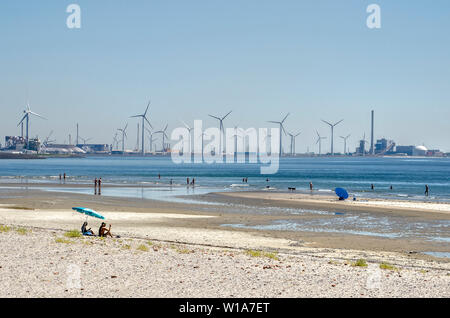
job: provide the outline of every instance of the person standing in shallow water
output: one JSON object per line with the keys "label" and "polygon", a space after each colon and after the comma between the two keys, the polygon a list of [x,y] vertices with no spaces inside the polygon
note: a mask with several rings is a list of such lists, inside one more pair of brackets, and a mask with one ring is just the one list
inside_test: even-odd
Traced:
{"label": "person standing in shallow water", "polygon": [[97,190],[98,180],[96,177],[94,181],[95,189],[95,196],[97,194]]}
{"label": "person standing in shallow water", "polygon": [[425,196],[429,196],[429,186],[427,185],[425,185]]}
{"label": "person standing in shallow water", "polygon": [[98,180],[98,194],[101,195],[101,186],[102,180],[101,176]]}
{"label": "person standing in shallow water", "polygon": [[313,185],[311,181],[310,183],[310,189],[312,192],[313,189]]}

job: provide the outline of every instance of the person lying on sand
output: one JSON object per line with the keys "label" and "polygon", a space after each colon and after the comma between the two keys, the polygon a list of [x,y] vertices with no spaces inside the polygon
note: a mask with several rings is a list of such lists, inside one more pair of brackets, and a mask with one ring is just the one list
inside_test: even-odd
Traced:
{"label": "person lying on sand", "polygon": [[111,238],[113,237],[111,233],[111,225],[109,225],[109,229],[106,228],[106,225],[103,221],[99,229],[99,237],[105,237],[110,236]]}
{"label": "person lying on sand", "polygon": [[81,228],[81,231],[83,235],[88,236],[94,236],[94,234],[91,228],[87,229],[88,222],[84,222]]}

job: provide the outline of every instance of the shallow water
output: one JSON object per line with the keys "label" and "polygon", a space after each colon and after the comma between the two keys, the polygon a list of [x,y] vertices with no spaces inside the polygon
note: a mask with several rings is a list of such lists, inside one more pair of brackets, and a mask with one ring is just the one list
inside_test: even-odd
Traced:
{"label": "shallow water", "polygon": [[[174,164],[169,157],[90,157],[86,158],[71,158],[63,159],[53,158],[42,160],[0,160],[0,182],[28,182],[32,183],[59,182],[59,174],[66,173],[68,177],[65,183],[91,183],[95,177],[102,177],[103,182],[124,185],[147,184],[159,181],[166,184],[172,179],[175,184],[184,185],[187,177],[195,177],[198,184],[205,187],[226,189],[230,188],[241,188],[243,177],[249,177],[249,183],[244,189],[252,190],[264,188],[268,185],[279,190],[285,190],[289,187],[296,187],[299,191],[309,190],[309,182],[313,182],[315,188],[329,194],[335,187],[343,187],[357,196],[393,199],[423,200],[425,183],[429,185],[431,191],[429,200],[450,202],[450,158],[281,158],[279,172],[274,175],[261,175],[259,164]],[[374,192],[369,188],[372,183],[375,187]],[[160,181],[157,177],[158,173],[163,177]],[[393,190],[388,189],[392,184]]]}

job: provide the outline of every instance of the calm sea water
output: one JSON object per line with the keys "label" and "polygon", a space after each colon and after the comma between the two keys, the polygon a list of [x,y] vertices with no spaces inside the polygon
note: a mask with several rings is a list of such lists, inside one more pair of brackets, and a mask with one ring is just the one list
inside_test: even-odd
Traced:
{"label": "calm sea water", "polygon": [[[281,158],[279,172],[274,175],[260,175],[260,164],[174,164],[169,157],[91,157],[86,158],[33,160],[0,160],[0,182],[20,182],[24,178],[29,182],[59,182],[59,174],[65,172],[68,176],[67,182],[80,183],[90,183],[94,177],[101,177],[104,182],[127,185],[129,184],[168,183],[171,178],[175,184],[185,185],[187,177],[195,177],[197,186],[213,190],[236,189],[262,189],[269,185],[280,190],[285,190],[289,187],[296,187],[299,191],[309,189],[309,182],[313,182],[315,188],[325,193],[337,187],[343,187],[357,196],[391,198],[424,199],[425,183],[431,188],[429,200],[450,202],[450,158]],[[248,186],[242,187],[242,177],[248,177]],[[372,183],[375,187],[374,192],[369,188]],[[392,184],[394,190],[389,190]],[[157,179],[160,173],[161,180]]]}

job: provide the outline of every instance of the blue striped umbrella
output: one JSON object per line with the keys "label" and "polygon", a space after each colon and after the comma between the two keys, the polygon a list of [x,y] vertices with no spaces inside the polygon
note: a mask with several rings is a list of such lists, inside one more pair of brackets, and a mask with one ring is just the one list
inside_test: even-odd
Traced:
{"label": "blue striped umbrella", "polygon": [[72,209],[80,213],[84,214],[88,216],[94,217],[100,219],[104,219],[106,218],[95,211],[94,210],[82,207],[73,207]]}

